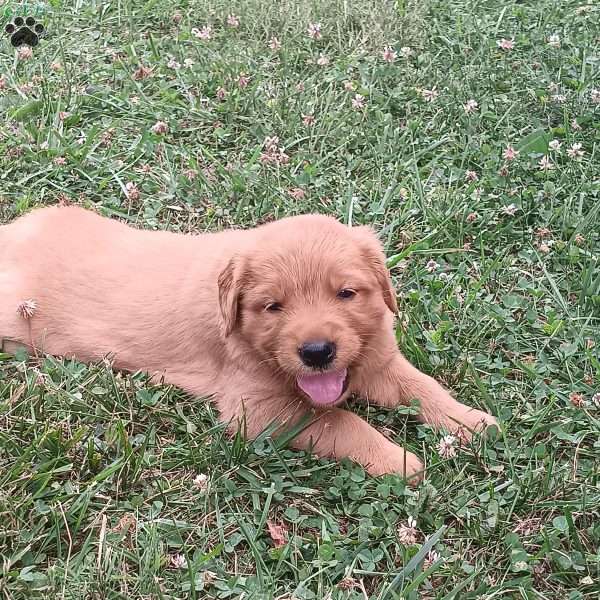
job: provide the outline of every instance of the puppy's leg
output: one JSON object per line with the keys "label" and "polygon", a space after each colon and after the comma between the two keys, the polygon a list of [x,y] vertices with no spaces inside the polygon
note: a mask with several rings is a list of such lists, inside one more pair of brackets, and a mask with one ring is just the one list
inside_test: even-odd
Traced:
{"label": "puppy's leg", "polygon": [[241,405],[239,400],[232,402],[229,397],[217,399],[222,417],[236,427],[244,427],[247,437],[254,438],[275,422],[279,424],[277,431],[281,434],[287,429],[300,424],[303,428],[289,444],[293,447],[314,452],[318,457],[328,457],[337,459],[348,458],[360,464],[372,475],[376,476],[388,473],[401,474],[413,482],[419,479],[423,464],[415,455],[405,450],[388,439],[354,413],[337,408],[322,410],[313,410],[301,399],[284,400],[282,395],[275,396],[272,392],[261,397],[255,393],[246,396],[247,400]]}
{"label": "puppy's leg", "polygon": [[340,459],[347,457],[360,464],[372,475],[376,476],[388,473],[397,473],[412,481],[419,480],[423,468],[420,460],[414,455],[389,440],[356,414],[339,408],[334,408],[315,416],[315,420],[295,438],[292,444],[299,449],[311,449],[318,456]]}
{"label": "puppy's leg", "polygon": [[394,407],[400,404],[407,404],[416,399],[420,405],[420,412],[418,417],[421,421],[452,432],[461,432],[468,437],[469,432],[485,429],[488,425],[497,424],[496,419],[487,413],[469,407],[457,401],[435,380],[421,372],[406,360],[397,348],[393,351],[391,360],[383,366],[369,365],[367,372],[373,374],[369,377],[363,372],[360,393],[369,401],[385,407]]}

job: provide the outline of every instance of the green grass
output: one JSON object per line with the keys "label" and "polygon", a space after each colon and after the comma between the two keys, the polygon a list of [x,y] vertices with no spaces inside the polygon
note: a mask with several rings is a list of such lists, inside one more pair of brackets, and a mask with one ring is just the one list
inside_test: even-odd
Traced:
{"label": "green grass", "polygon": [[[36,206],[64,201],[97,206],[103,213],[148,227],[189,232],[244,226],[311,210],[332,214],[346,222],[374,224],[382,233],[403,308],[400,345],[410,360],[451,387],[463,402],[492,411],[504,424],[497,439],[479,440],[447,461],[436,453],[440,436],[402,411],[355,409],[427,460],[427,479],[415,490],[397,478],[370,479],[358,466],[321,461],[283,448],[266,435],[254,443],[227,439],[211,406],[174,388],[150,386],[144,375],[114,375],[104,364],[89,366],[54,359],[0,356],[0,591],[2,598],[200,598],[289,599],[506,598],[597,599],[600,582],[600,406],[592,397],[600,392],[600,103],[600,7],[571,0],[473,0],[278,2],[56,1],[43,5],[47,33],[29,60],[19,60],[6,39],[0,49],[0,220],[4,222]],[[275,134],[291,160],[271,166],[260,161],[264,138]],[[402,545],[397,528],[414,517],[420,534],[415,545]],[[268,524],[285,527],[286,541],[277,548]],[[305,34],[310,22],[322,23],[322,40],[312,40]],[[210,23],[213,38],[201,41],[190,32]],[[386,44],[399,53],[392,65],[382,59]],[[580,142],[584,156],[572,160],[566,150]],[[509,144],[520,153],[509,163],[501,155]],[[440,96],[428,103],[420,91],[436,88]],[[498,49],[501,38],[514,39],[513,51]],[[141,64],[153,70],[149,78],[134,77]],[[355,93],[365,97],[363,110],[351,107]],[[228,13],[239,15],[238,29],[226,25]],[[166,134],[151,131],[157,120],[168,124]],[[547,154],[554,168],[541,171],[539,161]],[[462,105],[474,98],[478,109],[468,115]],[[240,72],[250,76],[247,88],[237,86]],[[422,565],[431,548],[441,559]],[[280,51],[268,48],[273,35],[282,42]],[[193,484],[200,473],[208,475],[206,486]],[[547,43],[552,34],[560,35],[560,48]],[[314,114],[313,126],[302,123],[306,114]],[[315,64],[322,52],[330,64]]]}

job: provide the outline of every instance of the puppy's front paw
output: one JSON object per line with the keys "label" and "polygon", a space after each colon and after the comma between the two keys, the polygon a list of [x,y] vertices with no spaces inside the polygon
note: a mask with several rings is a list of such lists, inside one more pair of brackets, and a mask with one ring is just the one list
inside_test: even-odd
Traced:
{"label": "puppy's front paw", "polygon": [[470,439],[474,433],[481,433],[488,427],[492,425],[498,426],[497,420],[492,415],[456,402],[446,414],[445,418],[438,424],[452,433],[456,433],[461,437],[466,440]]}
{"label": "puppy's front paw", "polygon": [[411,485],[415,485],[423,478],[423,465],[420,459],[415,455],[394,444],[390,444],[380,455],[373,458],[366,467],[368,472],[373,476],[380,476],[386,474],[399,474],[407,479]]}

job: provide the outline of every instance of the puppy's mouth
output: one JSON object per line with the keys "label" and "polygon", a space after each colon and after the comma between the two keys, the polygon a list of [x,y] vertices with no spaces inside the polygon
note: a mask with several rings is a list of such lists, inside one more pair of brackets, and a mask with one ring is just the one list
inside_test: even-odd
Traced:
{"label": "puppy's mouth", "polygon": [[302,374],[297,377],[297,383],[299,387],[311,400],[314,405],[323,406],[328,406],[337,403],[348,387],[348,376],[347,369],[311,374]]}

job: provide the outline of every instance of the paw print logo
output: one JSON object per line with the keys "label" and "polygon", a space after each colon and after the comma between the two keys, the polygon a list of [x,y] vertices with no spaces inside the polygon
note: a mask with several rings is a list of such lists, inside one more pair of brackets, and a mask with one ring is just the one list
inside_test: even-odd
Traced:
{"label": "paw print logo", "polygon": [[14,47],[18,47],[22,45],[26,45],[33,47],[37,45],[40,37],[44,31],[44,27],[41,23],[37,23],[35,18],[30,16],[26,17],[16,17],[12,23],[8,23],[5,27],[5,31],[10,37],[10,42]]}

